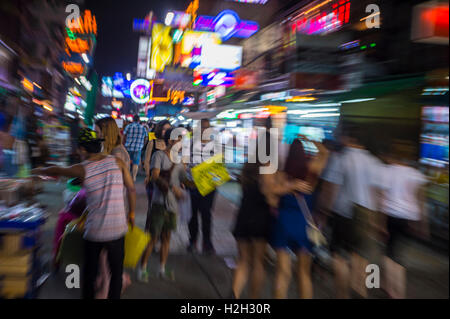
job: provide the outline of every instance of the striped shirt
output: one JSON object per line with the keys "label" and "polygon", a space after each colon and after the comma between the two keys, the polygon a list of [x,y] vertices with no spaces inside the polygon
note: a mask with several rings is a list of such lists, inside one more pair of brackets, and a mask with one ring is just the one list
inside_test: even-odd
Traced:
{"label": "striped shirt", "polygon": [[84,239],[97,242],[103,242],[116,240],[124,236],[127,232],[128,228],[124,200],[124,186],[122,173],[116,162],[115,156],[108,156],[100,161],[87,161],[83,162],[85,173],[84,188],[86,189],[88,214],[86,219],[85,228]]}

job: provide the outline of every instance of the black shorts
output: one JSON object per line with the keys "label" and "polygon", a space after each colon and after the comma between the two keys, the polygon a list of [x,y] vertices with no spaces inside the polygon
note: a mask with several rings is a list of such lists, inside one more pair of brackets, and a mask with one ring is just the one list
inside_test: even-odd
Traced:
{"label": "black shorts", "polygon": [[408,225],[408,220],[404,219],[397,218],[389,216],[387,220],[387,229],[389,236],[386,245],[386,256],[398,263],[399,263],[399,254],[398,247],[399,239],[403,236],[407,235]]}
{"label": "black shorts", "polygon": [[353,218],[347,218],[335,213],[331,223],[332,232],[332,236],[330,244],[330,248],[331,252],[341,253],[342,255],[354,252],[368,259],[369,249],[368,245],[369,241],[369,224],[368,215],[374,212],[358,205],[353,205]]}

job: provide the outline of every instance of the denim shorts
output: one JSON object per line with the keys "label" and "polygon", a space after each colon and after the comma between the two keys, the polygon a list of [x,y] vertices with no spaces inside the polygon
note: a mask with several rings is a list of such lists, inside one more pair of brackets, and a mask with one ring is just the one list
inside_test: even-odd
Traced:
{"label": "denim shorts", "polygon": [[128,151],[130,158],[130,159],[134,165],[139,165],[140,163],[141,155],[141,151]]}

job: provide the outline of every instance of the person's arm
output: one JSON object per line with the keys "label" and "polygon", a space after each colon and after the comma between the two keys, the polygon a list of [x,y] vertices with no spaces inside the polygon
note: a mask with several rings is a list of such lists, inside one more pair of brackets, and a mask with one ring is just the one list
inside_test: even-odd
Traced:
{"label": "person's arm", "polygon": [[151,178],[150,165],[151,155],[153,147],[154,142],[152,139],[147,145],[145,156],[144,164],[144,168],[146,175],[145,184],[148,184]]}
{"label": "person's arm", "polygon": [[285,174],[281,172],[278,172],[274,174],[260,174],[260,183],[261,191],[265,196],[269,204],[275,208],[278,204],[278,199],[283,195],[290,193],[298,188],[298,180],[292,182],[288,180]]}
{"label": "person's arm", "polygon": [[135,186],[129,170],[121,159],[117,158],[116,157],[116,161],[118,165],[122,172],[124,185],[127,192],[128,206],[129,204],[128,220],[131,226],[134,227],[135,221],[136,194]]}
{"label": "person's arm", "polygon": [[80,164],[79,164],[74,165],[69,167],[65,167],[53,166],[45,168],[36,168],[32,170],[31,171],[31,175],[52,176],[61,176],[77,178],[84,179],[85,175],[84,167]]}

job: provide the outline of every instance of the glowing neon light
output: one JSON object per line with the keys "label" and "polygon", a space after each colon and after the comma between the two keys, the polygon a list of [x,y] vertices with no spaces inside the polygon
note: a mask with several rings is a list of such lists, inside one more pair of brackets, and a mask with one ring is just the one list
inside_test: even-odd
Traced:
{"label": "glowing neon light", "polygon": [[194,30],[203,31],[217,32],[221,35],[223,42],[233,37],[243,38],[247,38],[251,36],[259,30],[259,26],[257,22],[240,20],[240,19],[237,13],[231,10],[225,10],[215,17],[207,16],[199,16],[196,21]]}
{"label": "glowing neon light", "polygon": [[133,101],[139,104],[144,104],[148,102],[150,98],[150,90],[151,86],[150,82],[145,79],[137,79],[131,84],[130,89],[131,99],[132,97]]}

